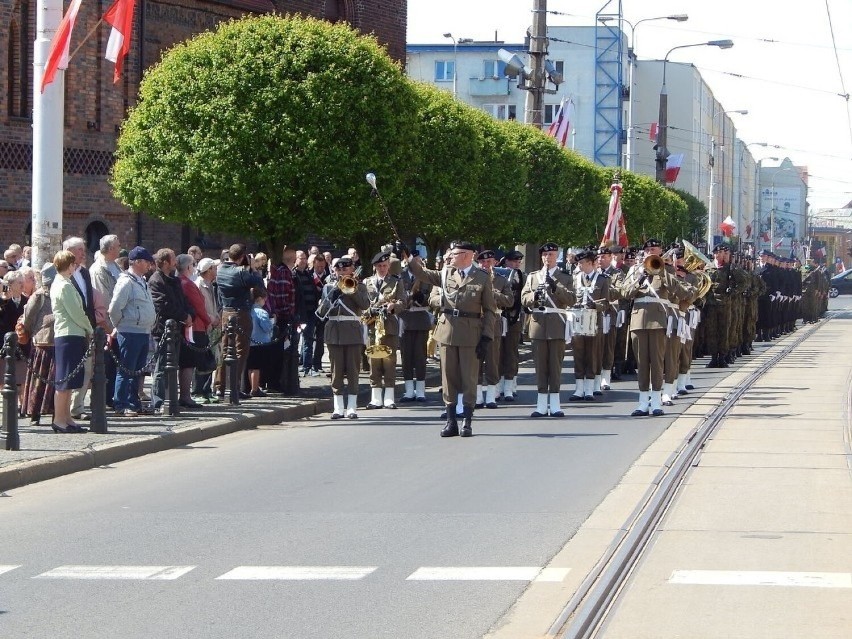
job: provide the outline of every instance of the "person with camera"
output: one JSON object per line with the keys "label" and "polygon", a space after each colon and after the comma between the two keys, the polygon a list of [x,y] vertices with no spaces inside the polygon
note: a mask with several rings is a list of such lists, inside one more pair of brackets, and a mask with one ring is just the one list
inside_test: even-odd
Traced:
{"label": "person with camera", "polygon": [[[223,330],[221,346],[225,353],[232,340],[226,330],[230,317],[236,317],[237,331],[234,340],[238,362],[238,387],[241,386],[245,375],[253,326],[251,310],[253,305],[252,288],[263,286],[263,278],[252,269],[245,245],[236,243],[228,248],[228,259],[219,266],[216,279],[222,310],[221,318]],[[229,386],[227,382],[227,369],[223,361],[217,373],[218,395],[223,398]],[[249,399],[251,395],[240,390],[240,399]]]}
{"label": "person with camera", "polygon": [[531,413],[531,417],[543,417],[549,413],[551,417],[564,417],[560,402],[560,395],[562,367],[570,328],[569,318],[565,309],[577,301],[570,276],[558,268],[557,261],[559,246],[552,242],[548,242],[540,246],[539,253],[543,268],[528,275],[521,297],[523,305],[531,310],[529,329],[538,391],[536,409]]}
{"label": "person with camera", "polygon": [[[434,337],[441,347],[443,401],[446,407],[446,423],[441,432],[441,437],[472,436],[472,421],[476,399],[476,390],[480,363],[484,360],[490,343],[494,338],[494,317],[497,310],[489,274],[472,264],[477,249],[471,242],[456,242],[451,246],[453,265],[441,270],[425,269],[418,254],[410,258],[409,267],[417,280],[441,287],[438,318]],[[459,428],[455,407],[459,393],[463,394],[463,426]]]}

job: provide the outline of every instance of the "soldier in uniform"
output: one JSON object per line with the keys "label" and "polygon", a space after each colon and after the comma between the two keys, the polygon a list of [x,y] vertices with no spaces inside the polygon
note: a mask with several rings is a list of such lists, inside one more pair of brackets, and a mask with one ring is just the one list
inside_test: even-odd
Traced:
{"label": "soldier in uniform", "polygon": [[486,383],[477,386],[477,397],[476,404],[477,408],[485,407],[491,409],[497,409],[497,385],[500,379],[499,371],[500,365],[500,352],[504,330],[504,324],[502,312],[512,306],[514,302],[514,297],[508,279],[493,270],[497,262],[494,250],[487,249],[480,252],[477,259],[480,268],[490,276],[492,284],[492,290],[495,304],[499,313],[494,315],[492,331],[494,338],[489,344],[486,355],[481,367],[481,375]]}
{"label": "soldier in uniform", "polygon": [[[666,345],[666,333],[670,316],[674,314],[669,298],[671,294],[678,300],[689,296],[689,289],[663,268],[653,273],[646,271],[643,265],[635,269],[625,281],[620,291],[622,296],[634,300],[630,323],[630,332],[638,370],[639,402],[631,416],[649,416],[649,411],[656,416],[663,415],[662,394]],[[662,243],[653,238],[646,241],[643,247],[645,254],[660,256]]]}
{"label": "soldier in uniform", "polygon": [[569,401],[594,401],[594,393],[601,394],[599,386],[604,347],[604,313],[609,309],[610,281],[608,276],[595,268],[596,254],[591,249],[577,253],[577,270],[574,276],[574,290],[576,297],[577,309],[585,309],[594,310],[596,315],[595,321],[596,331],[594,335],[580,335],[575,333],[572,338],[574,369],[576,384],[574,393],[570,396]]}
{"label": "soldier in uniform", "polygon": [[[441,433],[442,437],[471,436],[479,363],[483,360],[490,341],[495,337],[493,333],[493,317],[496,312],[490,276],[473,265],[475,247],[470,242],[457,242],[452,246],[453,265],[440,271],[425,269],[419,257],[412,257],[409,267],[417,279],[441,287],[440,314],[437,321],[435,338],[441,346],[443,400],[447,410],[447,421]],[[464,411],[463,427],[459,429],[455,408],[458,393],[463,393]]]}
{"label": "soldier in uniform", "polygon": [[[400,340],[400,326],[397,312],[402,311],[406,303],[406,294],[400,277],[389,273],[391,253],[381,252],[373,257],[372,262],[375,274],[364,281],[370,302],[368,314],[374,336],[370,344],[387,346],[390,350],[390,355],[383,357],[369,357],[370,371],[371,399],[366,408],[370,409],[386,408],[395,409],[395,380],[397,357],[396,355]],[[384,332],[383,336],[378,335],[380,324]]]}
{"label": "soldier in uniform", "polygon": [[611,375],[615,360],[615,351],[618,331],[619,301],[618,285],[625,275],[615,264],[614,255],[615,249],[604,246],[599,249],[599,271],[610,279],[608,307],[605,311],[603,323],[603,350],[601,370],[595,381],[595,387],[601,390],[609,390],[611,385]]}
{"label": "soldier in uniform", "polygon": [[713,283],[712,288],[705,298],[704,313],[702,319],[704,330],[705,349],[711,358],[707,365],[708,368],[729,368],[726,360],[728,327],[731,322],[731,308],[730,299],[732,284],[732,279],[728,265],[730,250],[727,244],[718,244],[713,248],[714,260],[714,266],[707,269]]}
{"label": "soldier in uniform", "polygon": [[779,287],[777,281],[778,277],[777,268],[773,263],[773,254],[764,248],[759,254],[760,264],[757,274],[763,284],[763,292],[758,298],[757,323],[757,341],[766,342],[771,340],[774,296]]}
{"label": "soldier in uniform", "polygon": [[525,282],[525,276],[521,268],[521,261],[524,257],[523,253],[513,249],[504,256],[504,267],[511,270],[508,278],[513,298],[513,302],[511,306],[503,310],[502,314],[506,327],[506,332],[502,339],[500,363],[500,382],[498,382],[498,399],[508,402],[514,402],[517,389],[517,375],[519,367],[519,349],[521,336],[524,323],[523,319],[524,313],[521,297],[522,290]]}
{"label": "soldier in uniform", "polygon": [[570,325],[565,309],[576,301],[571,278],[557,267],[558,245],[548,241],[539,248],[542,268],[529,274],[522,292],[522,304],[531,310],[529,334],[531,340],[538,392],[536,409],[530,416],[541,417],[549,414],[553,417],[564,417],[560,404],[561,372]]}
{"label": "soldier in uniform", "polygon": [[624,260],[617,265],[621,274],[616,274],[611,285],[611,289],[615,289],[620,298],[614,359],[614,365],[612,371],[612,380],[620,380],[623,374],[635,374],[635,363],[629,338],[629,318],[632,311],[632,301],[620,297],[620,290],[631,269],[635,264],[635,254],[631,248],[623,252]]}
{"label": "soldier in uniform", "polygon": [[731,277],[731,321],[728,326],[728,336],[726,358],[727,364],[732,364],[740,354],[739,349],[742,342],[742,332],[745,302],[745,298],[747,294],[749,280],[745,271],[740,265],[740,255],[736,254],[729,266]]}
{"label": "soldier in uniform", "polygon": [[427,346],[429,335],[434,323],[434,316],[430,311],[428,301],[432,286],[421,281],[416,281],[410,269],[406,268],[401,275],[407,298],[406,308],[399,315],[402,325],[402,334],[400,340],[400,348],[402,364],[402,371],[405,388],[404,394],[400,399],[401,403],[414,401],[426,402],[425,384],[427,365]]}
{"label": "soldier in uniform", "polygon": [[687,310],[695,300],[698,291],[692,284],[695,280],[694,276],[688,274],[683,264],[685,254],[682,246],[675,244],[672,248],[673,264],[666,264],[666,269],[669,274],[677,279],[688,291],[688,295],[675,295],[674,291],[669,292],[669,300],[672,310],[676,313],[672,316],[671,331],[667,330],[667,346],[664,364],[664,381],[662,393],[662,405],[667,406],[673,406],[673,399],[678,395],[677,382],[680,375],[681,363],[681,354],[687,340]]}
{"label": "soldier in uniform", "polygon": [[[334,267],[337,278],[324,286],[320,303],[316,313],[321,320],[325,320],[324,339],[328,349],[331,366],[331,382],[334,404],[332,419],[344,418],[344,400],[343,391],[347,390],[345,416],[351,419],[357,419],[357,399],[361,353],[364,346],[366,329],[361,320],[361,313],[369,308],[370,304],[366,286],[362,283],[357,282],[352,291],[344,292],[338,283],[345,278],[354,278],[354,262],[351,257],[345,256],[338,259]],[[344,376],[347,380],[344,388]]]}

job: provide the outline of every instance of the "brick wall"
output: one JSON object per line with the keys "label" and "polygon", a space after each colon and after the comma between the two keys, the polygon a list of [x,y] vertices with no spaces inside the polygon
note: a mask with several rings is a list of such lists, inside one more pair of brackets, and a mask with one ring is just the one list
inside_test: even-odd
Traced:
{"label": "brick wall", "polygon": [[[110,27],[103,24],[76,54],[65,76],[65,121],[64,234],[85,236],[88,226],[99,223],[120,237],[125,247],[140,242],[152,249],[167,246],[184,249],[182,238],[187,245],[197,243],[199,232],[173,224],[166,224],[129,210],[113,198],[107,179],[119,127],[127,109],[134,104],[142,69],[159,61],[165,50],[197,33],[215,28],[218,22],[249,13],[296,13],[337,20],[345,20],[364,33],[373,33],[397,61],[404,62],[407,4],[404,0],[223,0],[207,2],[188,0],[144,0],[137,4],[131,51],[125,61],[123,77],[114,85],[112,64],[103,58]],[[0,249],[12,242],[22,242],[29,226],[32,191],[32,100],[21,87],[32,93],[32,41],[24,52],[14,49],[12,22],[19,30],[25,13],[29,36],[35,37],[36,0],[0,0],[0,179]],[[109,5],[109,0],[83,3],[73,32],[76,43],[92,28]],[[252,239],[210,235],[208,254],[219,253],[215,246],[228,246],[233,240],[252,243]],[[27,56],[27,78],[10,76],[9,61],[21,55]],[[14,112],[16,103],[15,87],[29,103],[23,117]]]}

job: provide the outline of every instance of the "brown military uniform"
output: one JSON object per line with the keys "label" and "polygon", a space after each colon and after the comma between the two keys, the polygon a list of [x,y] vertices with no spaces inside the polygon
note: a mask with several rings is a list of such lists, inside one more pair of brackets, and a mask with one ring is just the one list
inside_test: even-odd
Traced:
{"label": "brown military uniform", "polygon": [[[385,312],[383,316],[384,336],[379,339],[378,343],[387,346],[392,350],[390,356],[381,358],[370,358],[370,378],[371,388],[394,388],[397,357],[400,339],[400,323],[396,312]],[[385,310],[390,302],[396,302],[400,312],[405,304],[407,298],[402,281],[399,277],[389,274],[383,280],[377,275],[371,276],[364,281],[370,302],[370,308],[382,311]],[[377,329],[377,320],[372,323],[370,345],[375,344],[375,333]]]}
{"label": "brown military uniform", "polygon": [[337,287],[337,283],[333,282],[325,285],[317,313],[321,317],[327,316],[324,332],[325,343],[328,348],[332,374],[331,386],[334,395],[342,395],[344,390],[344,376],[347,381],[345,389],[351,398],[357,396],[361,353],[366,339],[366,328],[360,318],[362,312],[369,308],[369,299],[366,286],[361,282],[354,293],[340,295],[336,302],[331,302],[330,296]]}

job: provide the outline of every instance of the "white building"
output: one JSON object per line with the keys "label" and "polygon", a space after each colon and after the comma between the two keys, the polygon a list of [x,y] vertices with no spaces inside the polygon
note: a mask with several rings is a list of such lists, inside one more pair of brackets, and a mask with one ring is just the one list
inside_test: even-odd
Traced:
{"label": "white building", "polygon": [[[651,125],[658,122],[663,62],[629,60],[626,35],[603,24],[598,27],[549,27],[548,57],[565,80],[544,97],[543,125],[548,126],[553,120],[563,97],[570,97],[574,105],[574,128],[568,147],[601,165],[631,167],[634,172],[654,177],[656,171],[654,144],[650,138]],[[668,148],[671,154],[685,154],[681,170],[673,186],[691,194],[706,204],[712,212],[711,228],[718,237],[720,222],[730,215],[737,224],[738,232],[746,242],[756,239],[756,164],[746,145],[737,138],[732,114],[719,104],[696,68],[688,64],[667,62],[668,123]],[[407,46],[407,74],[412,79],[432,83],[452,93],[461,101],[491,113],[495,118],[523,120],[527,92],[518,88],[518,82],[504,76],[505,66],[496,54],[501,47],[527,61],[528,46],[522,43],[478,42],[460,39],[454,43],[448,39],[445,43]],[[627,156],[627,126],[632,99],[632,154]],[[634,62],[632,87],[628,87],[629,65]]]}

